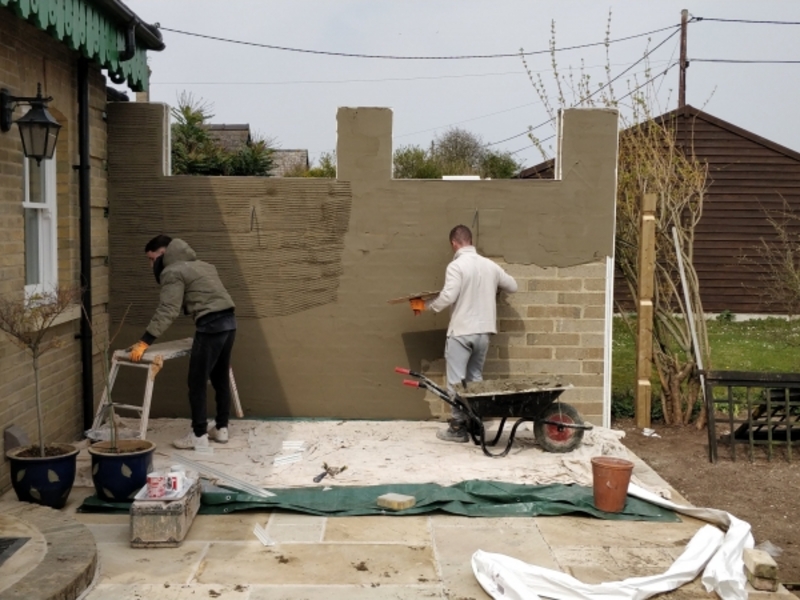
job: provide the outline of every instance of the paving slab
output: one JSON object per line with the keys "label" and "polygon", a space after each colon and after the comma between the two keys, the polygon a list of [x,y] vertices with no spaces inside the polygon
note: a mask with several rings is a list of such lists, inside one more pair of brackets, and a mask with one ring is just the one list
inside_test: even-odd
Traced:
{"label": "paving slab", "polygon": [[414,547],[392,544],[282,544],[265,548],[259,541],[243,544],[211,544],[196,575],[197,582],[233,584],[245,582],[253,584],[307,584],[310,580],[317,584],[413,584],[435,582],[437,578],[431,547]]}
{"label": "paving slab", "polygon": [[334,599],[351,600],[425,600],[447,598],[441,588],[437,586],[417,586],[413,587],[406,585],[401,586],[381,584],[373,586],[253,586],[248,600],[330,600]]}
{"label": "paving slab", "polygon": [[240,585],[236,586],[193,584],[114,584],[105,583],[95,586],[84,600],[197,600],[201,598],[211,600],[250,600],[250,591],[249,586]]}
{"label": "paving slab", "polygon": [[253,533],[254,525],[266,526],[270,518],[270,513],[260,512],[239,512],[228,515],[199,515],[195,518],[185,541],[251,541],[256,539]]}
{"label": "paving slab", "polygon": [[184,542],[181,547],[173,548],[136,549],[130,547],[128,543],[102,543],[97,545],[101,558],[101,574],[98,583],[143,584],[160,584],[181,585],[189,582],[197,570],[208,545],[204,542]]}
{"label": "paving slab", "polygon": [[558,566],[552,556],[550,549],[541,534],[535,521],[531,518],[499,519],[488,518],[476,519],[461,517],[442,519],[435,516],[431,518],[436,557],[447,597],[458,598],[488,598],[478,583],[472,571],[471,560],[473,554],[479,549],[489,552],[505,554],[547,568],[556,569]]}
{"label": "paving slab", "polygon": [[682,550],[704,523],[694,519],[684,519],[680,522],[670,523],[660,523],[636,521],[617,521],[598,519],[590,517],[564,515],[555,517],[538,517],[534,518],[544,538],[552,548],[593,546],[606,547],[616,546],[629,547],[678,547]]}
{"label": "paving slab", "polygon": [[328,518],[324,534],[324,542],[384,542],[403,543],[413,545],[431,545],[431,533],[428,526],[429,518],[412,516],[400,517],[368,516],[355,519],[350,517]]}
{"label": "paving slab", "polygon": [[125,545],[129,544],[130,540],[130,524],[88,524],[87,527],[93,535],[97,543],[111,543]]}

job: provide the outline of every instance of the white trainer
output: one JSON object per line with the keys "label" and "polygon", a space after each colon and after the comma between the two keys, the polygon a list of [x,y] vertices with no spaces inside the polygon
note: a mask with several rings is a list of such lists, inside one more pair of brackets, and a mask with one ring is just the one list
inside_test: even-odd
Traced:
{"label": "white trainer", "polygon": [[208,433],[209,438],[218,443],[227,443],[229,440],[229,433],[227,427],[218,428],[213,426]]}
{"label": "white trainer", "polygon": [[199,448],[208,448],[209,446],[208,435],[196,436],[191,431],[184,437],[173,441],[173,446],[179,449],[187,449],[189,450]]}

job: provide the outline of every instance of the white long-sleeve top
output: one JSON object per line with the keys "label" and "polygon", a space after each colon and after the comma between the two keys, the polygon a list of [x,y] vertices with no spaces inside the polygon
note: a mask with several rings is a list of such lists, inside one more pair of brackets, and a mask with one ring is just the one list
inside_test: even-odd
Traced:
{"label": "white long-sleeve top", "polygon": [[496,295],[499,289],[509,293],[517,292],[518,287],[516,281],[494,262],[478,254],[474,246],[466,246],[459,249],[447,267],[444,287],[435,299],[428,301],[427,307],[437,313],[452,305],[452,311],[447,336],[457,336],[497,332],[496,317]]}

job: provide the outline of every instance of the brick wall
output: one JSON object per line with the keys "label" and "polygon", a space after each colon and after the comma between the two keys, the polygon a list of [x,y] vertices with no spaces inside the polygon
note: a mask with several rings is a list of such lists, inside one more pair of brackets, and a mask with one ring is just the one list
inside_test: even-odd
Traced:
{"label": "brick wall", "polygon": [[[78,176],[72,165],[78,165],[77,73],[78,55],[46,34],[18,19],[9,11],[0,8],[0,87],[8,88],[12,95],[35,96],[37,82],[41,82],[43,95],[53,97],[49,110],[62,125],[57,148],[58,274],[60,284],[77,285],[79,281],[79,227]],[[58,326],[54,333],[62,339],[62,346],[43,357],[41,365],[42,395],[45,407],[45,436],[48,441],[74,441],[81,434],[82,424],[80,343],[74,336],[79,330],[79,322],[76,318]],[[106,303],[108,298],[107,221],[104,211],[107,206],[106,173],[105,79],[98,68],[90,67],[90,129],[92,205],[93,289],[95,331],[101,340],[107,335]],[[0,295],[22,294],[24,287],[24,221],[22,205],[23,154],[16,126],[8,132],[0,134]],[[34,379],[29,355],[14,345],[5,334],[0,334],[0,422],[3,428],[15,424],[21,427],[34,442],[38,439],[34,393]],[[4,460],[0,465],[0,492],[9,488],[8,463]],[[101,388],[102,371],[95,368],[96,391]],[[24,113],[18,109],[15,119]]]}
{"label": "brick wall", "polygon": [[[601,426],[603,411],[603,390],[606,263],[602,262],[564,268],[543,268],[533,265],[508,264],[496,261],[518,281],[518,292],[511,295],[501,294],[498,304],[498,334],[493,336],[484,372],[484,379],[529,378],[560,376],[563,383],[575,386],[562,394],[561,399],[575,406],[586,420]],[[429,376],[444,384],[444,360],[426,364],[423,368]],[[426,398],[432,404],[434,412],[444,417],[449,414],[449,407],[430,392]]]}

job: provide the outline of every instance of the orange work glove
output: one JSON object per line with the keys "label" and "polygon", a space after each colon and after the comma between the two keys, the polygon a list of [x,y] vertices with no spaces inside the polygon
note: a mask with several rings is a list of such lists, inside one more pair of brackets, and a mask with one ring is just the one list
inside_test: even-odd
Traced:
{"label": "orange work glove", "polygon": [[410,299],[410,303],[411,307],[414,312],[415,316],[418,315],[426,309],[425,301],[421,298],[414,298]]}
{"label": "orange work glove", "polygon": [[140,362],[145,352],[150,345],[143,341],[140,341],[135,344],[129,349],[130,355],[130,360],[133,362]]}

